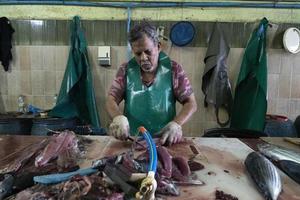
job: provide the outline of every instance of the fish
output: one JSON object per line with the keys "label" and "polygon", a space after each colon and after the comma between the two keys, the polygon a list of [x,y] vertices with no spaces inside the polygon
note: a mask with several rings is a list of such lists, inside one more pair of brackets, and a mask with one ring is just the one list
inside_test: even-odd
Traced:
{"label": "fish", "polygon": [[251,152],[253,153],[248,154],[244,163],[249,174],[257,186],[259,190],[266,200],[277,200],[278,197],[282,189],[282,185],[280,177],[278,172],[276,168],[269,160],[259,153],[255,152]]}
{"label": "fish", "polygon": [[76,137],[75,133],[71,131],[63,131],[65,132],[61,132],[58,136],[52,136],[51,140],[42,153],[35,158],[35,166],[38,167],[42,167],[46,165],[49,161],[56,158],[64,151],[70,151],[79,152],[78,145],[78,140]]}
{"label": "fish", "polygon": [[170,153],[168,151],[166,147],[161,146],[157,146],[157,151],[159,163],[160,161],[162,165],[162,168],[160,170],[162,175],[168,178],[170,178],[172,174],[172,157]]}
{"label": "fish", "polygon": [[300,152],[298,151],[296,151],[286,148],[275,145],[270,144],[266,143],[268,144],[260,144],[257,146],[259,151],[260,152],[267,157],[275,161],[286,160],[292,161],[300,164]]}
{"label": "fish", "polygon": [[14,179],[13,175],[9,174],[5,174],[4,177],[4,178],[0,183],[0,200],[4,199],[7,195],[9,195],[12,189],[12,187],[14,183]]}
{"label": "fish", "polygon": [[297,163],[292,161],[286,160],[281,160],[283,161],[279,161],[279,167],[291,178],[295,181],[300,184],[300,164]]}

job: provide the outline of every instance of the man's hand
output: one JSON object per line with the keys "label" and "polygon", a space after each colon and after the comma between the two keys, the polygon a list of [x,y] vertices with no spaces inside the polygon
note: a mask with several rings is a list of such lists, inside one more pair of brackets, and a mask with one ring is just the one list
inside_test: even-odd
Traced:
{"label": "man's hand", "polygon": [[167,145],[171,145],[176,143],[180,141],[182,136],[182,128],[179,124],[174,121],[170,121],[159,133],[160,136],[161,134],[161,138],[160,141],[162,145],[167,144]]}
{"label": "man's hand", "polygon": [[109,127],[109,132],[108,130],[109,135],[113,136],[118,139],[122,140],[126,140],[128,138],[129,134],[129,123],[127,118],[123,115],[119,115],[115,117],[114,117],[112,122]]}

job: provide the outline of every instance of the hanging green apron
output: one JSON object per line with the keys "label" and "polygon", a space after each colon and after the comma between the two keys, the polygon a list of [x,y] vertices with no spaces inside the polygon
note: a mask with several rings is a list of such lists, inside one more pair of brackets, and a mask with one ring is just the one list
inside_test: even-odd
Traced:
{"label": "hanging green apron", "polygon": [[66,118],[77,117],[85,124],[91,124],[93,127],[100,128],[100,122],[97,108],[95,95],[93,85],[93,81],[91,71],[91,69],[88,58],[87,43],[84,34],[83,30],[80,24],[80,19],[77,15],[73,19],[71,26],[71,47],[70,51],[67,65],[63,80],[61,86],[58,98],[55,106],[49,114],[49,116]]}
{"label": "hanging green apron", "polygon": [[175,117],[176,113],[175,103],[176,103],[173,91],[172,82],[172,73],[171,62],[168,56],[164,53],[160,51],[158,67],[154,82],[148,87],[143,84],[141,78],[141,71],[140,67],[134,58],[130,60],[127,67],[126,76],[126,88],[124,114],[128,118],[130,127],[130,135],[136,135],[138,126],[144,126],[153,136],[159,131],[169,122]]}
{"label": "hanging green apron", "polygon": [[241,67],[235,92],[234,102],[231,121],[231,127],[239,129],[250,129],[259,131],[263,131],[265,122],[265,118],[267,107],[266,92],[267,94],[267,69],[266,44],[266,33],[268,25],[268,20],[265,18],[261,20],[260,24],[257,29],[253,32],[251,38],[248,43],[246,48]]}

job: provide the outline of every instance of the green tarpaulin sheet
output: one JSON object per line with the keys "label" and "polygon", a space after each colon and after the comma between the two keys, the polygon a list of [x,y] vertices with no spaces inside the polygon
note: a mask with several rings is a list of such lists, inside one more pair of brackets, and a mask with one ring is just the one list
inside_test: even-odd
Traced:
{"label": "green tarpaulin sheet", "polygon": [[266,35],[268,24],[268,20],[265,18],[263,18],[260,23],[258,27],[253,32],[245,50],[244,56],[242,62],[240,71],[235,91],[234,102],[232,113],[231,124],[231,128],[244,129],[250,129],[259,131],[263,131],[265,122],[265,118],[267,107],[267,102],[266,98],[267,90],[267,68],[266,45]]}
{"label": "green tarpaulin sheet", "polygon": [[80,19],[77,15],[73,19],[71,26],[71,46],[68,60],[66,69],[60,90],[56,105],[49,114],[50,116],[66,118],[77,117],[85,124],[90,124],[94,127],[100,128],[100,122],[96,104],[95,95],[93,87],[93,83],[90,64],[88,60],[87,45],[84,34],[80,24]]}

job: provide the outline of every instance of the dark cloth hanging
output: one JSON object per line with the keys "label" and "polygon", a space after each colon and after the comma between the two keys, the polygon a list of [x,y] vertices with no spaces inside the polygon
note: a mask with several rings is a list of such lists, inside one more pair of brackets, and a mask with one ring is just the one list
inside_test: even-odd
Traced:
{"label": "dark cloth hanging", "polygon": [[[230,49],[228,44],[218,23],[216,23],[213,31],[210,38],[208,47],[205,58],[204,57],[205,67],[204,72],[202,78],[202,90],[205,96],[204,102],[206,108],[210,104],[214,105],[218,124],[223,127],[229,123],[231,110],[233,99],[231,90],[231,86],[228,78],[227,65],[226,63],[228,54]],[[222,123],[219,118],[219,108],[223,107],[227,111],[228,115],[228,120]]]}
{"label": "dark cloth hanging", "polygon": [[1,17],[0,20],[0,60],[3,66],[5,71],[8,71],[9,67],[9,64],[12,59],[12,55],[11,51],[12,45],[12,35],[15,31],[11,25],[11,24],[8,18],[5,17]]}

